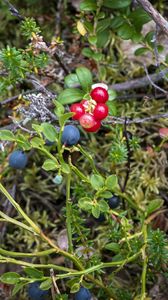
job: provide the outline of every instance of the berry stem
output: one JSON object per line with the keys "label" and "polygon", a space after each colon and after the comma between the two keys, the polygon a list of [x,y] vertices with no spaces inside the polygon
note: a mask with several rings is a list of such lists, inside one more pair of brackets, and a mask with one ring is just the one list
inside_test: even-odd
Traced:
{"label": "berry stem", "polygon": [[68,243],[68,251],[71,253],[73,253],[73,247],[72,236],[71,219],[71,203],[70,194],[71,178],[71,172],[67,174],[66,181],[66,225],[67,229]]}
{"label": "berry stem", "polygon": [[81,145],[78,145],[77,147],[80,151],[89,161],[93,169],[96,174],[101,175],[97,169],[95,165],[94,161],[91,155],[86,152]]}

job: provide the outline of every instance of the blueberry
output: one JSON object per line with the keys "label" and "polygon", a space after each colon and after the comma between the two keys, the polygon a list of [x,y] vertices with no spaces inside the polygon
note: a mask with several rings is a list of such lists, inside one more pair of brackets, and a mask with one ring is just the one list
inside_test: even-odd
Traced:
{"label": "blueberry", "polygon": [[66,127],[65,125],[62,135],[62,144],[65,144],[67,146],[72,146],[77,144],[80,138],[80,133],[77,127],[76,127],[72,125],[67,125]]}
{"label": "blueberry", "polygon": [[100,213],[99,217],[94,219],[98,222],[104,222],[105,220],[105,215],[102,213]]}
{"label": "blueberry", "polygon": [[120,198],[118,196],[114,195],[114,196],[108,199],[108,203],[110,208],[113,209],[117,208],[119,206],[120,202]]}
{"label": "blueberry", "polygon": [[39,287],[41,283],[39,282],[32,282],[34,283],[30,283],[28,287],[28,295],[31,300],[46,300],[49,294],[48,290],[43,290],[39,288]]}
{"label": "blueberry", "polygon": [[81,287],[79,291],[75,294],[75,300],[91,300],[92,297],[90,292],[87,288]]}
{"label": "blueberry", "polygon": [[24,169],[28,161],[28,157],[27,156],[24,152],[20,150],[15,150],[17,151],[12,152],[9,158],[9,166],[14,168],[17,169]]}

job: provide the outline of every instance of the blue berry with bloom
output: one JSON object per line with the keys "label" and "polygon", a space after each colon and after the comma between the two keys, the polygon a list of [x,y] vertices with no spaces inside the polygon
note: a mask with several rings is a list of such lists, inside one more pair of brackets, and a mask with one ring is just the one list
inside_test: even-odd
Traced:
{"label": "blue berry with bloom", "polygon": [[114,195],[114,196],[108,199],[108,204],[111,209],[113,209],[117,208],[120,204],[120,198],[118,196]]}
{"label": "blue berry with bloom", "polygon": [[40,286],[41,282],[32,282],[34,283],[30,283],[28,287],[28,295],[30,299],[31,300],[47,300],[49,294],[48,290],[44,290],[40,289]]}
{"label": "blue berry with bloom", "polygon": [[62,135],[62,140],[61,138],[62,144],[65,144],[67,146],[71,146],[75,145],[79,142],[80,138],[80,133],[77,127],[73,125],[66,125],[64,128]]}
{"label": "blue berry with bloom", "polygon": [[92,297],[90,291],[86,288],[85,287],[81,287],[79,291],[75,294],[75,300],[91,300]]}
{"label": "blue berry with bloom", "polygon": [[14,150],[16,151],[12,152],[9,158],[9,166],[14,168],[17,169],[24,169],[28,161],[28,157],[27,156],[23,151],[19,150]]}

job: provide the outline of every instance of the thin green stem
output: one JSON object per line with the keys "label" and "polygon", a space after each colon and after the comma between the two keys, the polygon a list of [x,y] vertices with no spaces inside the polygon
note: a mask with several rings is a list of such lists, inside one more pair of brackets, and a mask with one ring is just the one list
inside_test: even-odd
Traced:
{"label": "thin green stem", "polygon": [[146,276],[147,272],[148,258],[146,253],[147,241],[147,226],[148,225],[144,224],[142,229],[144,241],[144,245],[141,252],[142,253],[143,263],[143,268],[141,278],[141,296],[140,300],[145,300],[146,298]]}
{"label": "thin green stem", "polygon": [[59,163],[56,157],[50,153],[47,149],[38,147],[37,149],[41,151],[46,154],[46,156],[55,161],[56,165],[59,166]]}
{"label": "thin green stem", "polygon": [[0,210],[0,216],[4,219],[0,220],[1,221],[9,222],[23,228],[24,229],[33,233],[34,233],[34,230],[30,227],[23,223],[12,218],[8,216],[2,212]]}
{"label": "thin green stem", "polygon": [[68,249],[70,253],[73,253],[73,247],[72,236],[71,219],[71,206],[70,191],[71,177],[71,173],[69,173],[68,175],[67,173],[66,184],[66,224],[68,240]]}
{"label": "thin green stem", "polygon": [[24,218],[34,231],[35,233],[40,234],[40,230],[41,231],[39,227],[32,221],[22,209],[20,206],[13,198],[4,187],[0,182],[0,190],[6,197],[15,208],[20,215]]}
{"label": "thin green stem", "polygon": [[70,162],[70,166],[73,172],[81,179],[85,182],[89,184],[90,184],[90,182],[88,178],[77,168]]}
{"label": "thin green stem", "polygon": [[88,159],[92,167],[92,168],[96,174],[101,175],[97,169],[95,165],[94,161],[91,155],[86,152],[81,145],[78,145],[77,147],[82,154]]}
{"label": "thin green stem", "polygon": [[38,252],[31,253],[27,253],[17,252],[10,251],[0,248],[0,254],[7,256],[14,257],[38,257],[47,256],[55,252],[55,249],[50,249]]}
{"label": "thin green stem", "polygon": [[59,156],[59,159],[61,163],[64,163],[63,155],[62,146],[61,140],[62,136],[62,133],[64,129],[64,126],[61,126],[60,129],[59,134],[57,147]]}
{"label": "thin green stem", "polygon": [[49,269],[53,268],[54,270],[68,272],[72,272],[72,274],[74,270],[72,269],[67,268],[60,266],[59,266],[52,264],[35,264],[27,262],[12,258],[4,257],[0,255],[0,262],[5,263],[10,263],[23,266],[24,267],[30,267],[44,269],[42,268]]}

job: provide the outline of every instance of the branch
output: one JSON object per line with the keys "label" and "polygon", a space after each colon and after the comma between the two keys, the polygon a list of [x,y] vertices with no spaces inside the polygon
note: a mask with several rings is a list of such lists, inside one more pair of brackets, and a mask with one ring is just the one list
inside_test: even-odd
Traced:
{"label": "branch", "polygon": [[143,8],[151,17],[154,21],[162,30],[167,36],[168,34],[168,23],[166,19],[156,10],[148,0],[137,0],[137,1]]}
{"label": "branch", "polygon": [[[153,116],[143,118],[139,118],[131,119],[127,118],[127,124],[131,124],[142,123],[150,121],[156,119],[164,118],[168,118],[168,113],[162,113],[164,114],[151,115]],[[125,118],[115,117],[109,117],[107,121],[102,122],[103,125],[112,124],[124,124],[125,122]]]}
{"label": "branch", "polygon": [[[164,69],[157,74],[156,73],[149,76],[150,75],[140,78],[129,81],[124,82],[122,83],[112,84],[112,85],[108,87],[117,91],[120,91],[134,89],[138,88],[145,87],[151,84],[151,80],[153,82],[157,82],[161,80],[168,72],[168,69]],[[150,76],[150,80],[149,82],[149,78]]]}

